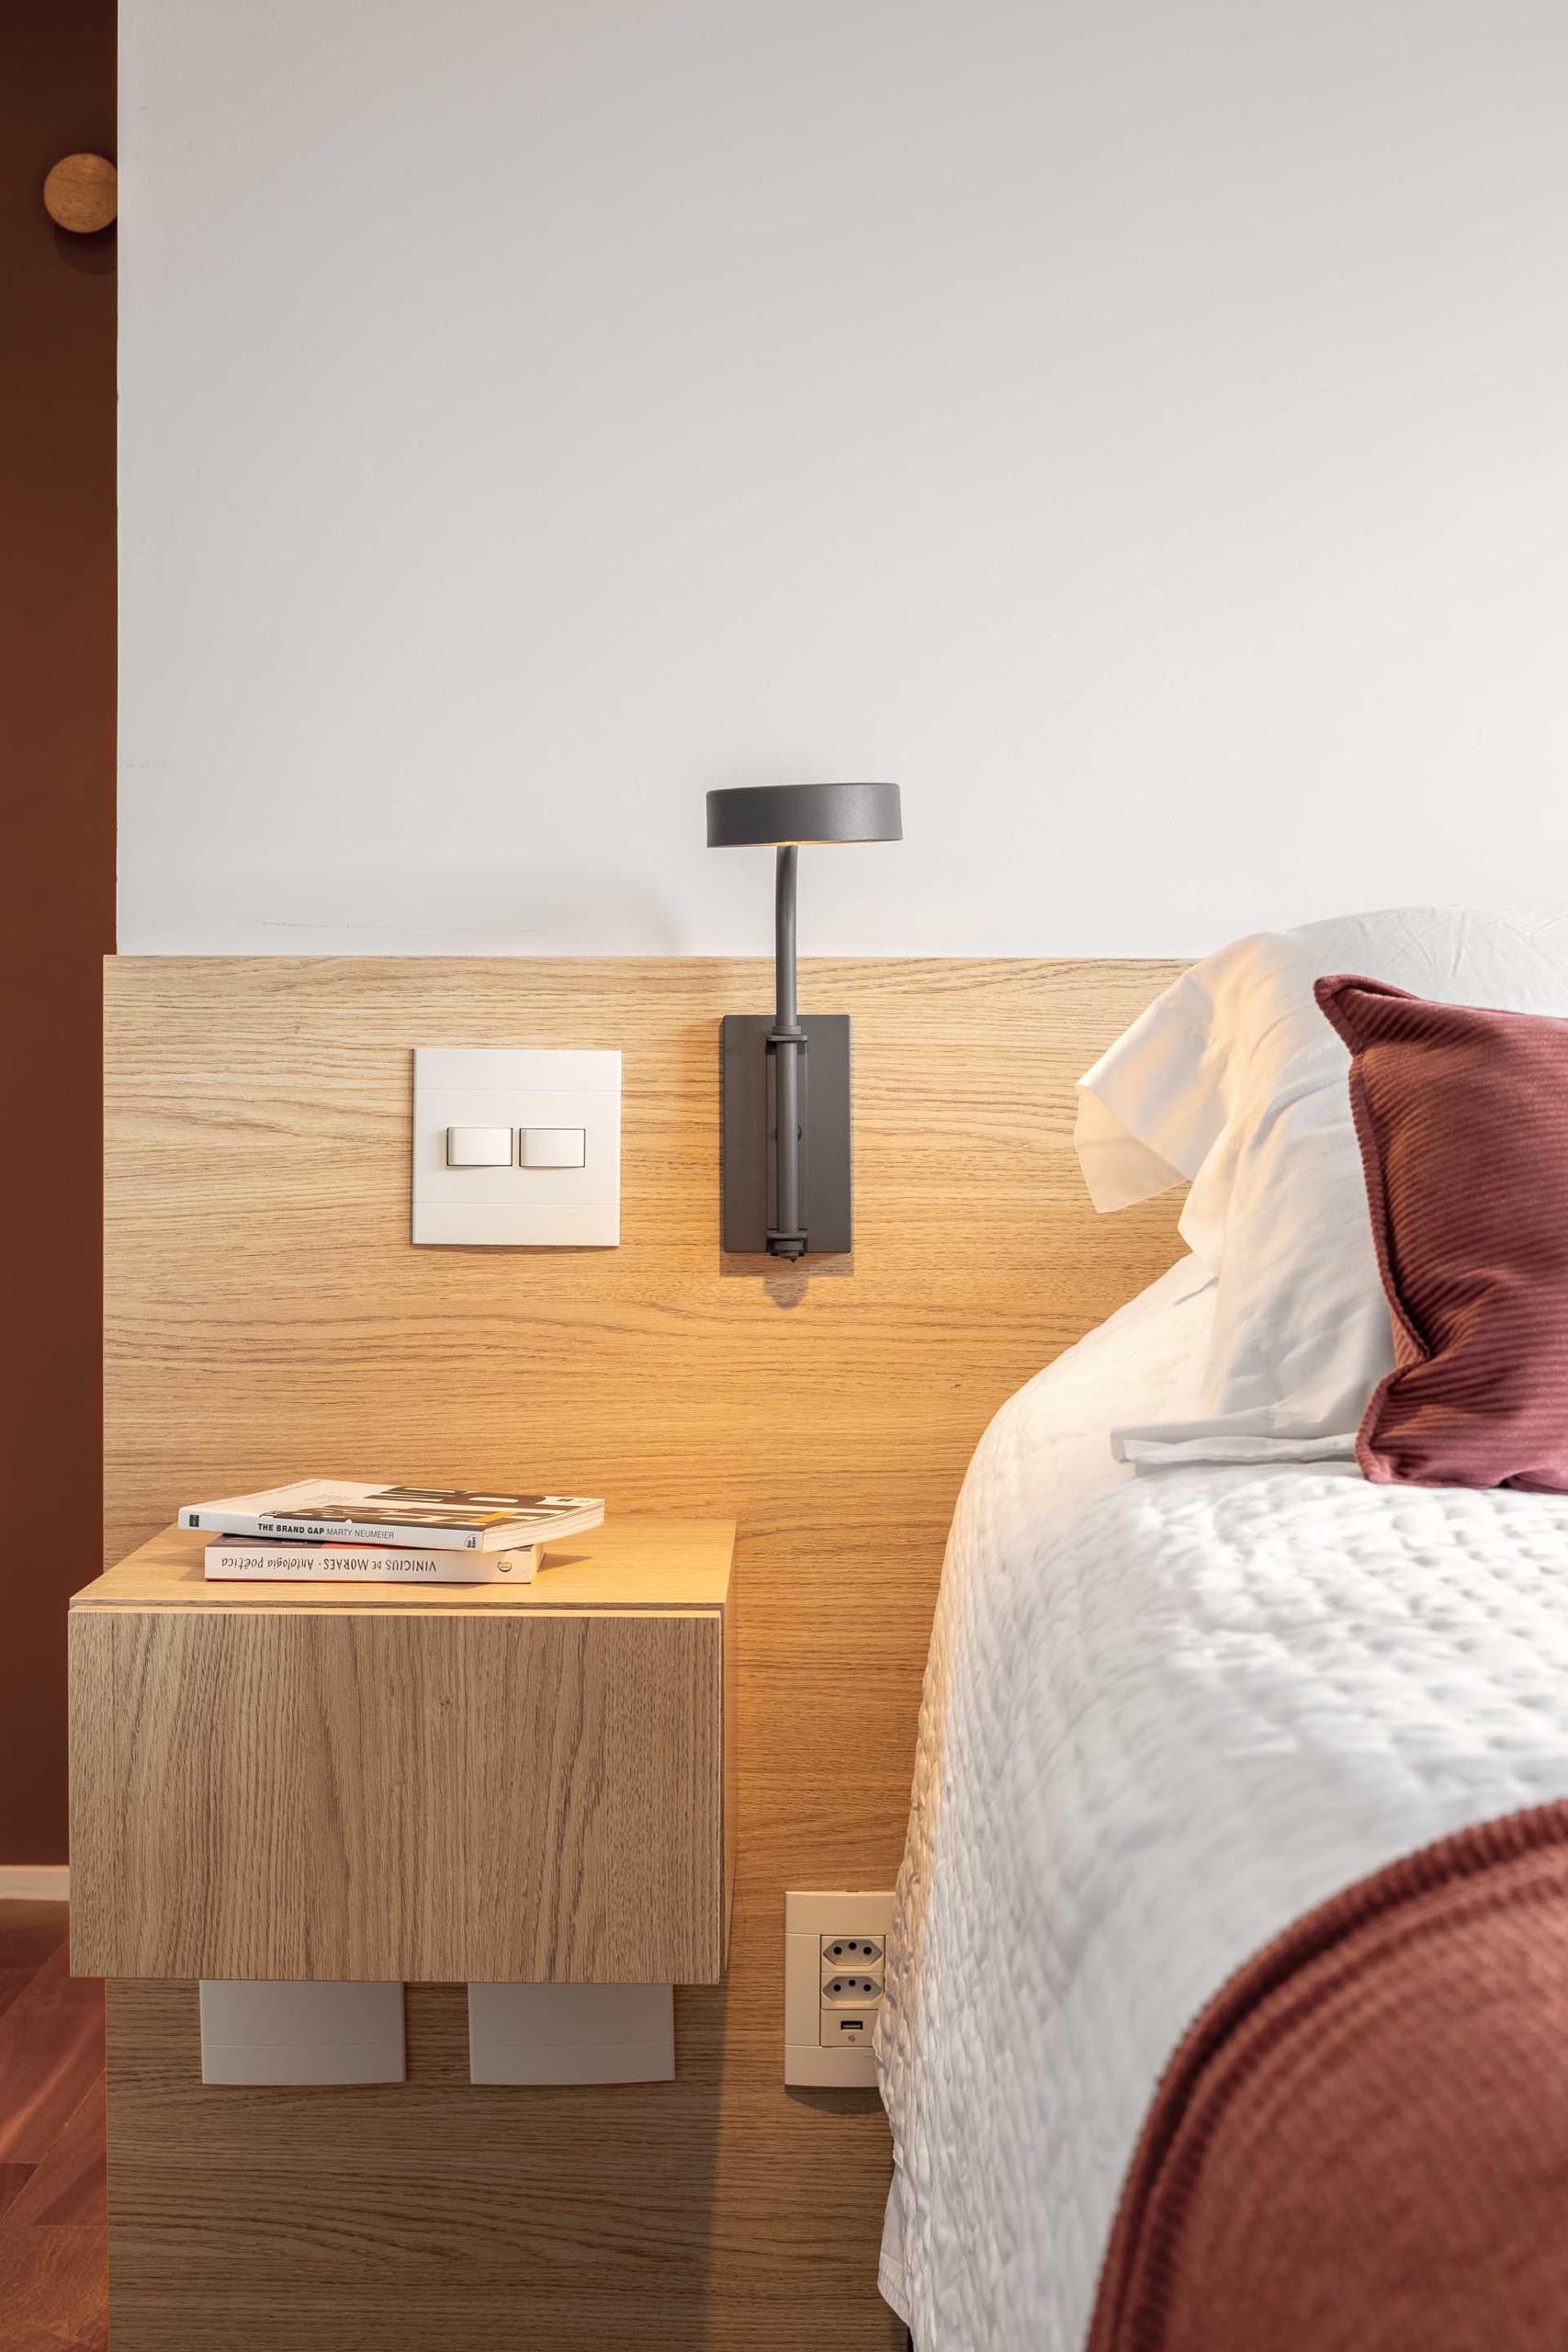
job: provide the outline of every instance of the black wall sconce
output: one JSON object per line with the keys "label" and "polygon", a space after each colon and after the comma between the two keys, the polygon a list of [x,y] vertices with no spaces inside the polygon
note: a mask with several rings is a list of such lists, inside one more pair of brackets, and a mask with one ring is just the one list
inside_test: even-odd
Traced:
{"label": "black wall sconce", "polygon": [[802,845],[896,841],[902,838],[899,786],[895,783],[865,782],[719,789],[707,792],[708,846],[775,846],[775,1009],[771,1015],[728,1015],[720,1024],[723,1098],[722,1237],[725,1250],[797,1259],[807,1252],[846,1252],[852,1246],[851,1025],[849,1016],[798,1012],[796,980],[796,894],[798,851]]}

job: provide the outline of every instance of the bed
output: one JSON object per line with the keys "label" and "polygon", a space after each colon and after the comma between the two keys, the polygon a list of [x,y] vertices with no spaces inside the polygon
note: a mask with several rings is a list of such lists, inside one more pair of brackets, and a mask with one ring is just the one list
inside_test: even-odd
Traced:
{"label": "bed", "polygon": [[[881,2259],[882,2290],[923,2352],[1077,2352],[1087,2343],[1176,2343],[1156,2328],[1118,2334],[1095,2305],[1122,2199],[1131,2199],[1185,2034],[1296,1925],[1424,1848],[1521,1815],[1568,1834],[1568,1497],[1560,1494],[1371,1484],[1343,1437],[1263,1443],[1258,1459],[1192,1460],[1183,1445],[1113,1448],[1113,1430],[1195,1427],[1221,1299],[1215,1272],[1193,1254],[1034,1379],[998,1412],[969,1468],[952,1529],[926,1678],[912,1802],[876,2046],[896,2155]],[[1532,2161],[1551,2196],[1568,2199],[1568,2154],[1553,2124],[1551,2150]],[[1391,2323],[1312,2342],[1417,2344]],[[1541,1979],[1551,2036],[1568,2043],[1563,1985]],[[1232,2341],[1234,2313],[1191,2335],[1205,2346]],[[1560,2302],[1529,2342],[1565,2341]]]}

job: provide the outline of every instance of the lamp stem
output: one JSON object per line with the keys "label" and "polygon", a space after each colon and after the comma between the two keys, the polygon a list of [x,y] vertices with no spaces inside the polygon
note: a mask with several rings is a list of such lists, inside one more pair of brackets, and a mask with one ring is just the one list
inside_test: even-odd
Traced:
{"label": "lamp stem", "polygon": [[775,1016],[770,1042],[774,1068],[776,1182],[776,1219],[768,1238],[772,1253],[795,1259],[804,1253],[807,1238],[802,1222],[800,1191],[801,1058],[807,1044],[797,1013],[796,961],[796,891],[798,848],[794,843],[778,845],[775,874]]}
{"label": "lamp stem", "polygon": [[798,850],[795,844],[783,844],[777,848],[775,876],[775,1036],[797,1034],[796,948],[796,893]]}

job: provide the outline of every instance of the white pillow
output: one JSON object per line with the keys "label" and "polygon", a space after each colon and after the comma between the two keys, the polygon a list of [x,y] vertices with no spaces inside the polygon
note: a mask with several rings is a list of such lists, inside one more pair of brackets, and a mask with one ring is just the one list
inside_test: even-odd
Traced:
{"label": "white pillow", "polygon": [[1112,1442],[1126,1460],[1239,1460],[1348,1454],[1371,1389],[1393,1363],[1389,1314],[1373,1252],[1365,1189],[1348,1096],[1348,1053],[1314,1003],[1312,982],[1329,972],[1357,972],[1437,1000],[1517,1011],[1568,1014],[1568,915],[1492,916],[1456,910],[1409,910],[1335,919],[1280,934],[1258,934],[1221,950],[1176,981],[1079,1082],[1078,1153],[1097,1208],[1119,1208],[1190,1177],[1192,1185],[1179,1225],[1190,1248],[1219,1276],[1214,1319],[1197,1419],[1121,1429]]}

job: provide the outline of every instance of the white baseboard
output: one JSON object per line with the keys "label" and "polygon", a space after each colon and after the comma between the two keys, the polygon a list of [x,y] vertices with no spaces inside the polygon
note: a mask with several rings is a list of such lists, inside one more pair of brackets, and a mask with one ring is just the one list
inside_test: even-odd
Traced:
{"label": "white baseboard", "polygon": [[67,1902],[69,1898],[69,1872],[67,1864],[55,1865],[0,1865],[0,1901],[19,1900]]}

